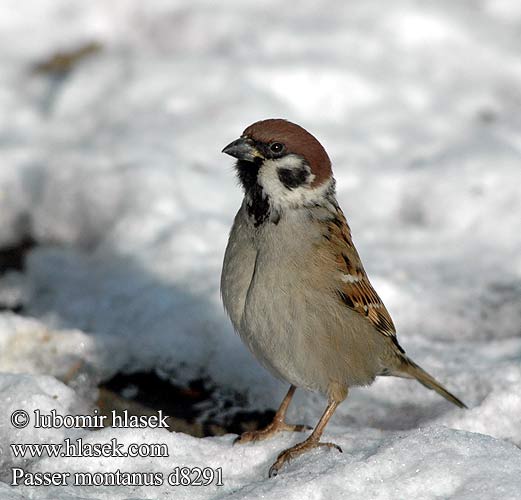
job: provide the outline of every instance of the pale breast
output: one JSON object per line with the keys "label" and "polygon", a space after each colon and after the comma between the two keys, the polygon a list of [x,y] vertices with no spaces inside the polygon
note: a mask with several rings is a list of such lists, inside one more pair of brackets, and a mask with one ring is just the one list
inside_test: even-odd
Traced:
{"label": "pale breast", "polygon": [[223,303],[235,329],[240,333],[240,324],[244,309],[247,292],[252,279],[257,251],[253,244],[253,229],[248,219],[243,205],[236,216],[231,231],[225,254],[221,278],[221,292]]}
{"label": "pale breast", "polygon": [[[323,236],[318,226],[303,213],[281,218],[278,224],[270,223],[247,233],[249,238],[242,236],[228,246],[225,261],[226,276],[222,283],[223,300],[233,322],[243,341],[263,365],[276,376],[298,387],[327,393],[332,384],[345,386],[370,384],[381,368],[380,359],[383,339],[370,324],[343,304],[331,286],[338,273],[334,258],[317,250]],[[245,221],[238,216],[233,229],[238,230]]]}
{"label": "pale breast", "polygon": [[[254,242],[257,252],[252,280],[246,296],[244,313],[239,330],[244,341],[260,362],[276,376],[298,386],[313,390],[320,390],[325,383],[323,372],[320,368],[323,349],[319,348],[323,341],[324,329],[320,315],[316,314],[316,305],[323,301],[321,297],[325,284],[320,282],[326,276],[318,277],[314,271],[316,267],[314,246],[321,237],[307,218],[294,217],[290,218],[284,217],[276,224],[265,225],[257,231]],[[302,230],[308,233],[304,239]]]}

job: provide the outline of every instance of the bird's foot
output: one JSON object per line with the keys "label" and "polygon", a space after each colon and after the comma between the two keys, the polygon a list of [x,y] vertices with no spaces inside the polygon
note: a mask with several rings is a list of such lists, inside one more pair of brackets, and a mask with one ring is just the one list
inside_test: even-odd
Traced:
{"label": "bird's foot", "polygon": [[269,471],[269,477],[275,477],[286,462],[288,462],[297,457],[313,449],[322,447],[329,448],[334,448],[342,453],[341,447],[333,443],[327,442],[323,443],[311,437],[302,442],[297,444],[294,446],[285,450],[279,454],[276,460],[271,467]]}
{"label": "bird's foot", "polygon": [[233,444],[241,444],[264,440],[270,438],[276,434],[283,431],[296,432],[302,432],[307,430],[311,430],[311,427],[304,425],[298,425],[288,424],[283,421],[275,420],[262,430],[244,432],[244,433],[235,439]]}

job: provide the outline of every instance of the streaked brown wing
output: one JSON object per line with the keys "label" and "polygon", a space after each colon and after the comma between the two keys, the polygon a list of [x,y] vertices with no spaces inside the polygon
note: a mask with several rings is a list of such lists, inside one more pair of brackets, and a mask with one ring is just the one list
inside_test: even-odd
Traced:
{"label": "streaked brown wing", "polygon": [[340,208],[336,208],[335,217],[328,222],[328,233],[326,237],[329,241],[336,256],[336,261],[341,278],[337,292],[340,300],[348,307],[357,312],[373,324],[378,331],[391,338],[400,349],[396,341],[396,330],[392,320],[382,301],[372,286],[363,267],[360,258],[352,241],[350,229]]}

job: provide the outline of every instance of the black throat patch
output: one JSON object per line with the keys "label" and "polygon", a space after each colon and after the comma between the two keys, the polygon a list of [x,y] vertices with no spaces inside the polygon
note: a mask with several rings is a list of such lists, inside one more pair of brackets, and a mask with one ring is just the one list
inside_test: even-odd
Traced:
{"label": "black throat patch", "polygon": [[[259,157],[258,161],[251,162],[239,160],[236,165],[237,174],[246,194],[247,202],[247,210],[248,214],[254,221],[254,226],[257,227],[270,219],[271,210],[268,196],[264,196],[263,191],[257,180],[259,170],[263,162]],[[278,224],[280,217],[272,218],[271,219],[275,224]]]}

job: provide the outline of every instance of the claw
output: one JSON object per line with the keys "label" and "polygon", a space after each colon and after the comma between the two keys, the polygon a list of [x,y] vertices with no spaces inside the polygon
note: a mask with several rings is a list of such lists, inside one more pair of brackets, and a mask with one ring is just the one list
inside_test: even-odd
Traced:
{"label": "claw", "polygon": [[270,468],[268,474],[270,478],[275,477],[286,462],[289,462],[293,459],[315,448],[325,447],[328,448],[334,448],[341,453],[344,453],[340,446],[334,443],[326,442],[324,443],[308,439],[292,447],[285,450],[279,454],[276,460]]}

